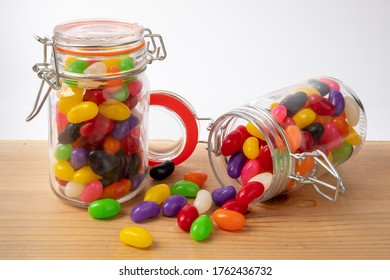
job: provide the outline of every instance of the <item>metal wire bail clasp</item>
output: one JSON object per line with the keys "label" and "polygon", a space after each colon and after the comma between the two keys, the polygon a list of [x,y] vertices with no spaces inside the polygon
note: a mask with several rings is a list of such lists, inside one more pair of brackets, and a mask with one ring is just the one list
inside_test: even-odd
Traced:
{"label": "metal wire bail clasp", "polygon": [[[310,184],[314,187],[317,192],[326,198],[334,202],[337,200],[339,194],[343,193],[345,191],[345,187],[340,176],[338,172],[326,155],[326,154],[319,150],[316,150],[312,152],[306,152],[299,154],[291,154],[291,156],[298,160],[300,165],[300,161],[306,159],[306,157],[313,157],[315,161],[314,167],[311,173],[306,178],[299,174],[290,175],[290,178],[295,180],[300,183],[305,184]],[[336,179],[336,184],[334,185],[328,183],[320,180],[316,176],[321,166]],[[322,186],[335,193],[332,196],[327,194],[320,189],[318,185]]]}
{"label": "metal wire bail clasp", "polygon": [[[147,28],[145,28],[145,30],[146,34],[144,35],[145,39],[147,42],[148,64],[150,64],[154,61],[156,60],[160,60],[160,61],[165,59],[167,55],[166,49],[161,35],[157,34],[153,34],[151,30]],[[158,40],[158,44],[156,43],[156,39]]]}
{"label": "metal wire bail clasp", "polygon": [[[52,40],[48,38],[35,35],[34,38],[44,46],[43,63],[38,63],[33,66],[33,71],[37,73],[38,77],[42,80],[34,105],[33,109],[29,115],[27,116],[26,121],[30,121],[39,113],[43,106],[52,88],[53,89],[57,90],[61,88],[61,83],[59,79],[59,75],[56,51],[55,49],[55,45]],[[47,48],[51,46],[53,55],[54,65],[54,69],[48,61]],[[46,93],[43,97],[40,103],[39,102],[44,87],[45,81],[49,87]]]}

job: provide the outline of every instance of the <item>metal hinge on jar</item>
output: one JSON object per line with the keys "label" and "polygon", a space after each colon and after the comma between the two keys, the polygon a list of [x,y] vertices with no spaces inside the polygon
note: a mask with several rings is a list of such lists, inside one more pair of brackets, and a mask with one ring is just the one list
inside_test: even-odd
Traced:
{"label": "metal hinge on jar", "polygon": [[[147,42],[148,63],[150,64],[154,61],[156,60],[160,60],[160,61],[165,59],[167,55],[166,49],[161,35],[157,34],[153,34],[151,30],[147,28],[145,28],[146,35],[145,33],[144,37]],[[157,45],[156,40],[157,38],[158,43]]]}

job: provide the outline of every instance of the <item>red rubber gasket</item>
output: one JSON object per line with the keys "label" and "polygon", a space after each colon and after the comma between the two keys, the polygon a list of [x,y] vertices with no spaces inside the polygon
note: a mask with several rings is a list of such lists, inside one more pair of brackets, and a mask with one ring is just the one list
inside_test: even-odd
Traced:
{"label": "red rubber gasket", "polygon": [[[198,127],[194,113],[190,108],[178,98],[174,96],[174,94],[155,91],[150,94],[150,106],[159,106],[164,107],[176,113],[181,120],[184,124],[185,131],[186,135],[186,141],[184,147],[182,151],[179,155],[174,158],[170,159],[176,166],[188,159],[191,155],[195,149],[198,142]],[[160,162],[153,160],[149,158],[149,165],[152,166],[159,164]]]}

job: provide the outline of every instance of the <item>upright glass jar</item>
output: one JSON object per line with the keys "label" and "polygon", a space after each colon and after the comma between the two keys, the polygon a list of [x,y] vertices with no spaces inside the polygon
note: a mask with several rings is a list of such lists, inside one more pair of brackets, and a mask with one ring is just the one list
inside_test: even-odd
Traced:
{"label": "upright glass jar", "polygon": [[[36,64],[34,69],[43,80],[39,94],[47,81],[49,88],[41,104],[49,97],[49,146],[50,182],[53,192],[64,201],[79,207],[87,207],[90,202],[102,198],[112,198],[122,202],[129,200],[141,191],[148,171],[148,131],[149,84],[145,71],[149,62],[165,59],[165,50],[161,37],[138,24],[114,20],[95,19],[74,21],[57,25],[54,29],[54,34],[51,39],[36,37],[44,46],[44,63]],[[47,62],[47,47],[51,47],[51,61]],[[161,47],[157,47],[155,38],[159,39]],[[52,88],[56,92],[49,94]],[[37,111],[28,118],[35,116]]]}
{"label": "upright glass jar", "polygon": [[[346,161],[360,150],[366,136],[366,116],[362,103],[353,91],[344,83],[336,79],[328,77],[317,77],[265,95],[245,105],[232,110],[218,118],[211,127],[208,143],[208,151],[210,163],[218,181],[223,186],[232,185],[239,189],[248,182],[257,181],[263,184],[265,192],[253,202],[263,202],[282,194],[295,190],[305,184],[311,184],[318,192],[329,200],[336,201],[339,194],[344,191],[345,187],[335,167]],[[328,171],[334,178],[334,182],[325,182],[317,178]]]}

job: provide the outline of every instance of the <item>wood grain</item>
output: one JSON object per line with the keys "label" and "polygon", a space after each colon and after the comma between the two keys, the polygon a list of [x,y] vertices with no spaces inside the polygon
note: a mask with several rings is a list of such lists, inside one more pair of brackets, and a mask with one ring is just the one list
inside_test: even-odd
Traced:
{"label": "wood grain", "polygon": [[[335,204],[319,196],[312,187],[306,186],[288,195],[278,203],[251,206],[244,229],[238,232],[228,232],[215,227],[212,236],[204,242],[194,242],[188,233],[183,232],[177,227],[175,218],[160,217],[142,224],[153,235],[154,243],[149,249],[137,249],[122,244],[119,239],[119,233],[122,228],[134,224],[128,216],[134,205],[142,200],[142,194],[129,202],[124,203],[120,214],[113,219],[104,221],[95,220],[88,215],[85,209],[81,209],[65,204],[51,192],[48,180],[47,141],[0,141],[0,259],[260,259],[390,259],[390,142],[367,142],[358,155],[343,165],[339,169],[347,190]],[[204,144],[199,144],[193,156],[183,164],[177,167],[173,175],[163,182],[170,184],[182,179],[185,172],[202,169],[210,174],[205,188],[211,191],[218,186],[209,166]],[[156,183],[148,181],[147,187]]]}

